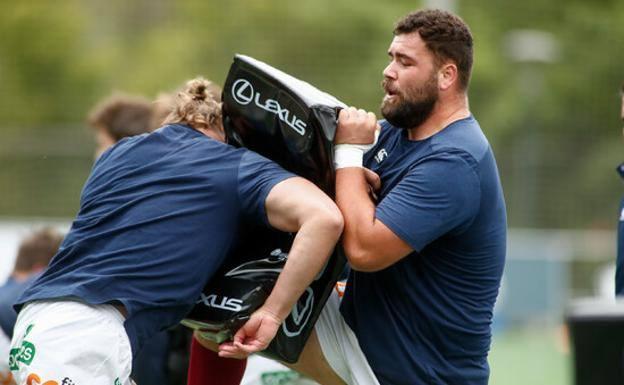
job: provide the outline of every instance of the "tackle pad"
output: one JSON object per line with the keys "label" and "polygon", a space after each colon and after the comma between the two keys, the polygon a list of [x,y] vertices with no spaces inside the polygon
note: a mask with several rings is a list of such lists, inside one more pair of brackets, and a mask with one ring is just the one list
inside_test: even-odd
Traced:
{"label": "tackle pad", "polygon": [[[274,161],[284,168],[313,182],[329,196],[334,197],[333,143],[339,109],[346,107],[343,103],[309,84],[248,56],[236,55],[223,88],[223,121],[228,143],[250,149]],[[206,286],[197,304],[182,323],[200,332],[203,337],[219,343],[231,338],[235,333],[264,302],[270,293],[287,259],[288,252],[294,239],[294,234],[280,232],[270,228],[248,224],[244,229],[239,243],[219,271]],[[325,267],[297,302],[264,355],[290,363],[296,362],[337,280],[343,271],[346,261],[341,247],[337,246]]]}

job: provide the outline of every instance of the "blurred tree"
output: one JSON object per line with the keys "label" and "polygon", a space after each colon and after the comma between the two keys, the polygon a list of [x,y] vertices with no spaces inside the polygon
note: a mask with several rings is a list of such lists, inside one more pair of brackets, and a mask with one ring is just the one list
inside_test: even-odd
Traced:
{"label": "blurred tree", "polygon": [[[224,80],[234,52],[251,55],[308,81],[351,104],[377,111],[382,94],[379,84],[394,21],[419,5],[411,1],[379,2],[372,0],[306,0],[196,1],[150,0],[101,2],[96,0],[51,2],[5,2],[0,13],[0,139],[0,215],[72,216],[78,208],[79,187],[86,178],[91,162],[92,144],[88,130],[82,127],[85,113],[98,99],[117,89],[152,97],[161,91],[171,91],[185,80],[200,74],[219,82]],[[509,208],[509,221],[512,226],[543,227],[612,227],[617,219],[612,217],[622,188],[613,168],[621,159],[618,89],[624,78],[624,51],[618,48],[624,37],[624,2],[616,0],[522,1],[500,0],[456,1],[456,11],[469,23],[475,37],[475,63],[470,93],[471,107],[491,142],[497,155]],[[527,98],[521,68],[505,55],[505,35],[513,29],[533,29],[551,33],[561,45],[558,62],[540,67],[542,87]],[[522,158],[530,155],[518,145],[532,129],[537,141],[537,165]],[[537,192],[535,215],[523,216],[523,196],[530,190]],[[531,180],[522,180],[520,174],[529,164]]]}

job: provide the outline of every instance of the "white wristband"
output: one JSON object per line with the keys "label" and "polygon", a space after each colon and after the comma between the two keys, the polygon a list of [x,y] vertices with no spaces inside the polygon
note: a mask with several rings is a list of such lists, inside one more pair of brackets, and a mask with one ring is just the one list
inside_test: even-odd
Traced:
{"label": "white wristband", "polygon": [[341,168],[352,167],[363,167],[363,156],[365,151],[359,145],[345,144],[339,144],[334,146],[334,165],[336,170]]}
{"label": "white wristband", "polygon": [[374,147],[377,143],[381,131],[377,129],[374,135],[374,142],[369,144],[339,144],[334,146],[334,165],[336,170],[341,168],[352,167],[363,167],[363,155]]}

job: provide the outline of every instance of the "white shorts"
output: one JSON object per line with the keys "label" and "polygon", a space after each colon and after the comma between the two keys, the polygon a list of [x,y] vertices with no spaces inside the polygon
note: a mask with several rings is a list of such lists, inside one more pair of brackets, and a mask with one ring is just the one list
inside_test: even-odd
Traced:
{"label": "white shorts", "polygon": [[339,290],[333,290],[315,326],[315,330],[324,356],[326,360],[337,375],[341,378],[349,385],[380,385],[365,357],[353,332],[345,322],[339,310],[341,298],[339,294]]}
{"label": "white shorts", "polygon": [[13,376],[9,369],[8,362],[9,353],[10,347],[10,341],[8,337],[4,333],[1,329],[0,331],[0,385],[14,385]]}
{"label": "white shorts", "polygon": [[240,385],[259,385],[274,384],[287,385],[291,384],[304,385],[319,385],[318,383],[303,377],[298,373],[292,370],[280,363],[271,359],[260,356],[256,354],[249,357],[243,378]]}
{"label": "white shorts", "polygon": [[124,317],[112,305],[101,305],[93,306],[73,301],[36,301],[25,306],[19,314],[15,327],[9,360],[10,368],[18,385],[131,385],[130,374],[132,366],[132,355],[130,343],[124,327]]}

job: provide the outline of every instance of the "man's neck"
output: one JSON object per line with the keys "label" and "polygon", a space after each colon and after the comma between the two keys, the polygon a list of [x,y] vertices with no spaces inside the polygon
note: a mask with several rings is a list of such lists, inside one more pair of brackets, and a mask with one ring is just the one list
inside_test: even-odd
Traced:
{"label": "man's neck", "polygon": [[441,131],[453,122],[466,118],[470,116],[467,97],[464,94],[448,101],[439,100],[429,117],[422,123],[418,126],[408,130],[408,136],[409,140],[422,140],[428,138]]}

